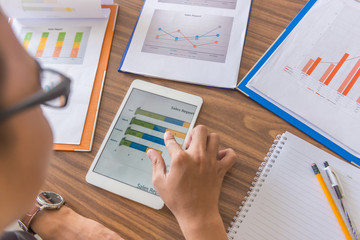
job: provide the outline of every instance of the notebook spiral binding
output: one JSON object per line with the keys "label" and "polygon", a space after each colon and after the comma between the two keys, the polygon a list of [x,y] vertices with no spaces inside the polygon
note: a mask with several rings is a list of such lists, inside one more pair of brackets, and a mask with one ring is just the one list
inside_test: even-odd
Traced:
{"label": "notebook spiral binding", "polygon": [[287,138],[281,135],[277,135],[274,141],[257,172],[253,180],[252,185],[243,200],[239,209],[233,219],[233,222],[230,223],[230,227],[228,229],[228,233],[227,235],[229,239],[233,239],[237,232],[237,230],[245,217],[248,211],[257,195],[259,191],[266,179],[282,148]]}

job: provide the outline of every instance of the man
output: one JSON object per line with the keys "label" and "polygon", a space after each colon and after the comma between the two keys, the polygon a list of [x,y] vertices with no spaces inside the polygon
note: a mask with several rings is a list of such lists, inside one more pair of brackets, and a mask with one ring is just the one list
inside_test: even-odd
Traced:
{"label": "man", "polygon": [[[17,219],[21,219],[34,205],[35,199],[45,178],[48,161],[52,156],[52,133],[39,105],[34,102],[33,106],[21,107],[14,111],[6,111],[40,93],[41,68],[27,53],[18,42],[0,9],[0,117],[0,157],[0,235],[4,234],[2,239],[33,239],[32,235],[26,232],[10,233],[3,233],[5,227]],[[165,164],[160,154],[155,151],[147,151],[153,165],[153,184],[165,203],[175,216],[179,223],[186,239],[227,239],[223,223],[218,210],[218,204],[221,186],[225,174],[232,166],[236,157],[234,151],[230,149],[219,151],[219,137],[214,133],[209,134],[205,126],[198,126],[191,132],[189,140],[186,144],[187,150],[182,150],[170,132],[164,135],[166,146],[172,158],[171,170],[167,175]],[[116,240],[121,239],[117,234],[98,223],[79,215],[65,205],[57,210],[42,210],[35,215],[29,227],[44,239],[107,239]]]}

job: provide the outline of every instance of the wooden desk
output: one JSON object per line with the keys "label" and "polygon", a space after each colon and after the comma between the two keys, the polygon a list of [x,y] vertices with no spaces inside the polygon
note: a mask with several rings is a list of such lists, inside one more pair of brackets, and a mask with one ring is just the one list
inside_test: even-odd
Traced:
{"label": "wooden desk", "polygon": [[[207,125],[211,131],[220,133],[222,148],[232,147],[238,154],[237,162],[225,177],[220,202],[220,211],[227,229],[248,190],[259,166],[277,134],[289,131],[322,148],[320,144],[237,91],[225,90],[139,76],[116,72],[121,58],[139,14],[143,1],[139,0],[116,0],[120,7],[109,65],[97,124],[93,149],[91,153],[57,152],[51,161],[49,172],[44,188],[56,191],[62,194],[70,206],[78,212],[102,223],[113,230],[126,239],[183,239],[180,229],[173,215],[166,207],[161,210],[157,211],[85,183],[85,176],[117,111],[124,96],[133,79],[138,78],[194,94],[202,96],[204,100],[204,104],[199,116],[197,123]],[[246,74],[293,18],[305,4],[307,0],[254,0],[240,69],[239,80]]]}

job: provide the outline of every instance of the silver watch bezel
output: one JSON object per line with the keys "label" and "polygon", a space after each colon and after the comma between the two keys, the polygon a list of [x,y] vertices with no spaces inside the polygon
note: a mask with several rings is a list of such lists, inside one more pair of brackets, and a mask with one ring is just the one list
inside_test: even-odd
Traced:
{"label": "silver watch bezel", "polygon": [[[62,205],[63,207],[64,201],[63,197],[59,194],[51,191],[43,191],[37,196],[36,200],[39,205],[40,205],[41,209],[59,209]],[[43,193],[48,194],[52,194],[56,196],[59,200],[59,202],[54,204],[52,204],[43,200],[42,195]]]}

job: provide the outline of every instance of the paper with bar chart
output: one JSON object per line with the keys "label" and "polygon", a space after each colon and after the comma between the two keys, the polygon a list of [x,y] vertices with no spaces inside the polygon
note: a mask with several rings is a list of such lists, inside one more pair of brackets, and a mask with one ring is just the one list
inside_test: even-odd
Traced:
{"label": "paper with bar chart", "polygon": [[167,98],[137,89],[133,89],[114,127],[93,171],[98,173],[153,194],[157,194],[152,185],[152,165],[146,154],[149,149],[153,149],[159,152],[164,159],[168,170],[170,166],[170,157],[166,149],[163,136],[166,131],[171,131],[179,144],[183,144],[196,110],[196,106]]}
{"label": "paper with bar chart", "polygon": [[159,2],[166,3],[182,4],[187,5],[195,6],[210,7],[218,8],[235,9],[236,7],[237,0],[159,0]]}
{"label": "paper with bar chart", "polygon": [[[246,31],[248,18],[251,4],[251,0],[241,0],[241,4],[236,4],[238,0],[221,0],[217,1],[203,0],[148,0],[144,2],[144,6],[133,34],[119,66],[119,71],[129,72],[143,75],[196,84],[226,88],[235,88],[238,78],[239,69]],[[230,8],[219,7],[226,2]],[[209,4],[209,7],[199,7],[202,3]]]}
{"label": "paper with bar chart", "polygon": [[69,0],[0,0],[0,2],[5,8],[6,13],[10,16],[14,18],[22,19],[29,18],[74,18],[102,18],[104,17],[101,10],[101,0],[75,0],[77,1]]}
{"label": "paper with bar chart", "polygon": [[355,156],[360,157],[360,51],[358,41],[360,34],[358,30],[360,26],[360,2],[349,0],[332,1],[328,0],[319,0],[313,8],[291,33],[287,38],[262,67],[248,84],[249,87],[294,116]]}
{"label": "paper with bar chart", "polygon": [[162,10],[155,10],[152,20],[150,25],[142,48],[142,52],[185,58],[225,63],[225,61],[228,49],[233,19],[232,17],[216,16],[210,16],[208,15],[202,16]]}
{"label": "paper with bar chart", "polygon": [[23,28],[19,37],[23,39],[22,46],[34,57],[40,59],[42,63],[67,64],[82,64],[83,62],[91,29],[91,27],[65,27],[61,28]]}
{"label": "paper with bar chart", "polygon": [[48,68],[56,70],[68,76],[72,79],[71,88],[68,104],[64,109],[54,109],[42,106],[45,115],[48,119],[54,135],[54,143],[61,144],[80,144],[82,137],[90,99],[97,70],[104,37],[110,11],[106,8],[106,18],[64,19],[13,19],[12,26],[20,43],[28,52],[32,56],[38,61],[43,68]]}

